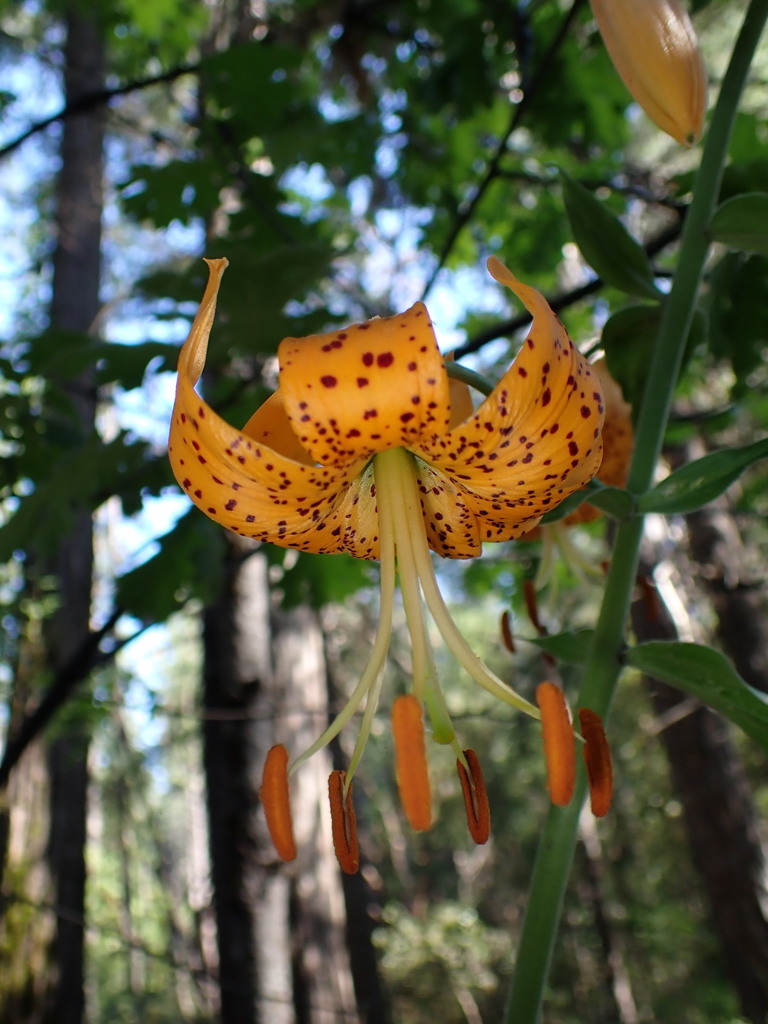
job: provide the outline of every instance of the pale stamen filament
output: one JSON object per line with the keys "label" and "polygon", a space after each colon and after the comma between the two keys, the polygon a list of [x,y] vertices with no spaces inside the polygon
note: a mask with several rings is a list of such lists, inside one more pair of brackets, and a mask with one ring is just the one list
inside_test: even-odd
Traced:
{"label": "pale stamen filament", "polygon": [[[369,661],[358,683],[349,699],[334,720],[315,742],[294,761],[288,770],[290,775],[314,754],[334,739],[355,714],[363,698],[369,694],[361,729],[353,755],[354,766],[358,764],[368,737],[381,686],[380,680],[386,660],[390,643],[396,578],[395,569],[395,546],[391,504],[385,501],[379,511],[380,557],[380,605],[376,636]],[[347,774],[345,789],[346,794],[353,775],[352,765]]]}
{"label": "pale stamen filament", "polygon": [[402,449],[393,449],[391,454],[396,457],[408,522],[414,560],[424,598],[434,621],[451,653],[473,679],[494,696],[536,718],[540,717],[538,709],[518,694],[485,666],[471,649],[451,617],[437,584],[427,541],[422,509],[417,487],[414,457]]}

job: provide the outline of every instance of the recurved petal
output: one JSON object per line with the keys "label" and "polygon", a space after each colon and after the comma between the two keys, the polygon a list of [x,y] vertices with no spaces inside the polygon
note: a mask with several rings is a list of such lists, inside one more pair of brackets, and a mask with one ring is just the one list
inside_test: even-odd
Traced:
{"label": "recurved petal", "polygon": [[[301,462],[225,422],[193,389],[203,368],[218,286],[227,261],[209,261],[211,276],[200,310],[179,357],[179,373],[169,441],[169,456],[176,479],[197,506],[211,518],[241,536],[313,552],[348,552],[365,559],[378,557],[377,517],[370,470],[366,474],[364,460],[356,460],[336,469],[312,465],[305,454]],[[255,416],[248,424],[252,433],[270,434],[273,442],[301,455],[300,451],[288,445],[284,414],[278,400],[272,399],[265,414]]]}
{"label": "recurved petal", "polygon": [[266,399],[242,429],[242,433],[255,440],[268,446],[286,456],[307,465],[314,465],[312,458],[300,443],[293,430],[285,410],[282,392],[279,389]]}
{"label": "recurved petal", "polygon": [[[445,437],[423,445],[419,454],[449,479],[463,497],[464,504],[477,518],[480,542],[512,539],[532,529],[541,515],[588,482],[599,467],[602,449],[600,436],[603,419],[603,400],[599,380],[570,341],[565,330],[540,293],[518,281],[498,260],[490,259],[488,268],[496,280],[511,287],[534,316],[531,330],[517,358],[492,393],[469,420],[453,428]],[[424,497],[427,521],[433,516],[430,496]],[[466,557],[477,552],[469,550],[452,557]]]}
{"label": "recurved petal", "polygon": [[443,557],[454,558],[468,558],[479,554],[481,547],[481,526],[472,504],[471,497],[463,486],[458,485],[443,472],[425,462],[418,460],[416,470],[428,544],[432,550]]}
{"label": "recurved petal", "polygon": [[449,383],[427,310],[422,303],[416,303],[410,310],[396,316],[376,319],[326,334],[297,339],[285,338],[279,346],[280,386],[287,416],[296,436],[313,461],[325,466],[342,466],[395,446],[413,447],[423,435],[445,432],[451,420]]}

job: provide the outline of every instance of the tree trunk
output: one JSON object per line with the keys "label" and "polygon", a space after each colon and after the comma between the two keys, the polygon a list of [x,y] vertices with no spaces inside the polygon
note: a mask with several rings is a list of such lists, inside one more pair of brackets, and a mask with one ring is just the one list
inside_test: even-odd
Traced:
{"label": "tree trunk", "polygon": [[[57,1024],[81,1024],[84,1010],[84,972],[85,856],[89,734],[85,722],[73,722],[72,727],[61,730],[49,747],[48,763],[51,781],[51,814],[49,858],[57,908],[57,923],[45,1021]],[[67,119],[63,128],[60,171],[57,186],[57,242],[54,256],[51,316],[52,328],[92,334],[100,308],[101,231],[103,180],[104,113],[102,109]],[[53,671],[58,671],[89,638],[93,563],[91,514],[88,509],[79,510],[73,527],[58,549],[54,569],[58,582],[59,604],[51,620],[47,638],[49,660]],[[96,15],[75,4],[68,14],[65,53],[65,87],[67,103],[103,85],[105,56],[103,28]],[[88,372],[60,382],[76,416],[75,428],[87,439],[95,429],[96,397],[93,375]]]}
{"label": "tree trunk", "polygon": [[[685,698],[679,691],[656,681],[648,681],[653,707],[661,719],[671,722],[660,733],[669,761],[674,787],[682,805],[694,864],[701,875],[714,926],[720,940],[727,970],[736,991],[743,1015],[755,1024],[764,1024],[768,1016],[768,922],[765,915],[765,858],[759,835],[757,814],[741,759],[733,744],[728,723],[712,710],[700,706],[679,716],[674,712],[684,706]],[[640,601],[633,608],[633,622],[638,639],[678,639],[682,629],[661,599],[656,606]],[[690,600],[690,593],[677,596],[682,610]],[[650,574],[655,562],[650,556],[644,570]],[[745,636],[751,630],[745,623]]]}
{"label": "tree trunk", "polygon": [[317,755],[292,779],[292,804],[299,857],[294,864],[282,866],[272,848],[257,801],[261,770],[267,750],[274,742],[285,742],[294,756],[322,731],[327,721],[327,695],[322,640],[316,616],[304,607],[271,616],[267,560],[264,554],[233,537],[230,542],[225,586],[217,603],[206,610],[204,625],[205,669],[205,766],[207,779],[212,871],[219,947],[222,1024],[354,1024],[358,1021],[344,936],[345,922],[344,903],[325,806],[330,765],[325,751]]}
{"label": "tree trunk", "polygon": [[[0,985],[0,1019],[28,1024],[81,1024],[84,1011],[84,947],[86,810],[88,726],[72,717],[49,743],[37,742],[28,750],[8,789],[6,889],[17,902],[15,918],[7,922],[11,964]],[[56,232],[50,312],[50,328],[84,334],[93,331],[99,310],[104,122],[104,111],[89,111],[63,121],[60,169],[56,185]],[[21,664],[14,697],[21,717],[39,695],[42,676],[60,672],[89,639],[92,580],[92,524],[89,510],[81,510],[49,563],[36,570],[57,579],[57,606],[39,638],[30,639],[23,659],[35,661],[33,668]],[[64,53],[64,88],[67,104],[100,87],[104,80],[104,40],[99,18],[81,4],[73,4],[67,14]],[[65,431],[75,439],[90,437],[95,427],[96,398],[92,373],[61,377],[51,385],[57,390],[47,414],[62,417],[62,408],[70,411]],[[39,816],[32,827],[27,809],[34,806]]]}
{"label": "tree trunk", "polygon": [[[340,873],[333,850],[328,802],[328,777],[332,767],[329,750],[320,751],[298,771],[292,782],[292,807],[299,854],[293,892],[295,992],[297,1019],[305,1024],[359,1024],[346,943],[346,913]],[[284,716],[275,729],[287,740],[292,757],[308,747],[326,727],[328,720],[328,683],[322,634],[316,613],[305,606],[273,615],[274,685],[281,698]]]}

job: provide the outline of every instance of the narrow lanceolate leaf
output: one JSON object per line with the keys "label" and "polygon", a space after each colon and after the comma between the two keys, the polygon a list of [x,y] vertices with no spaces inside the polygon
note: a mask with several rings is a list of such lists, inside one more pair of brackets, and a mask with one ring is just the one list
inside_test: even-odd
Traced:
{"label": "narrow lanceolate leaf", "polygon": [[[656,341],[662,314],[662,306],[658,303],[645,303],[623,307],[611,316],[604,326],[601,335],[601,344],[605,351],[607,365],[613,377],[620,383],[626,401],[635,409],[639,409],[642,403],[648,367]],[[683,366],[687,365],[689,358],[700,344],[706,341],[708,336],[707,318],[701,309],[695,309],[693,315],[685,348]]]}
{"label": "narrow lanceolate leaf", "polygon": [[585,663],[589,655],[594,633],[592,629],[584,629],[573,631],[567,631],[557,634],[528,638],[528,642],[532,643],[553,656],[556,660],[571,664],[581,664]]}
{"label": "narrow lanceolate leaf", "polygon": [[684,466],[672,473],[638,500],[639,511],[643,513],[684,514],[694,511],[720,495],[741,476],[744,470],[757,461],[768,456],[768,437],[747,446],[718,450]]}
{"label": "narrow lanceolate leaf", "polygon": [[630,295],[658,300],[661,296],[655,284],[653,270],[645,251],[630,235],[617,217],[586,188],[561,170],[564,200],[574,239],[585,260],[606,283]]}
{"label": "narrow lanceolate leaf", "polygon": [[463,793],[469,831],[474,841],[479,845],[486,843],[490,835],[490,811],[488,798],[481,766],[475,750],[469,749],[462,751],[469,770],[457,759],[457,769]]}
{"label": "narrow lanceolate leaf", "polygon": [[417,831],[427,831],[431,826],[431,793],[426,752],[422,709],[417,699],[410,694],[395,699],[392,708],[392,725],[395,751],[397,784],[404,812],[412,828]]}
{"label": "narrow lanceolate leaf", "polygon": [[714,213],[710,225],[710,234],[713,239],[735,250],[746,252],[768,254],[768,193],[760,192],[735,196],[724,203]]}
{"label": "narrow lanceolate leaf", "polygon": [[678,688],[716,709],[736,724],[768,752],[768,696],[752,688],[743,680],[729,660],[720,652],[707,646],[684,642],[660,641],[649,641],[630,648],[625,657],[625,662],[648,675]]}
{"label": "narrow lanceolate leaf", "polygon": [[589,708],[579,708],[578,715],[581,731],[584,742],[583,753],[587,774],[590,797],[591,812],[597,817],[604,817],[611,807],[613,788],[613,774],[611,754],[601,717]]}
{"label": "narrow lanceolate leaf", "polygon": [[333,846],[341,869],[348,874],[355,874],[359,868],[359,852],[356,825],[356,818],[353,802],[351,781],[345,796],[346,771],[337,770],[332,772],[329,778],[329,795],[331,814]]}
{"label": "narrow lanceolate leaf", "polygon": [[541,714],[543,741],[547,772],[548,786],[551,802],[559,806],[568,806],[573,795],[576,775],[575,738],[567,705],[561,688],[549,681],[539,684],[536,691],[536,698]]}
{"label": "narrow lanceolate leaf", "polygon": [[259,795],[263,805],[268,829],[278,855],[285,861],[293,861],[297,855],[292,823],[288,774],[288,751],[281,743],[272,747],[268,752],[263,771],[262,784]]}
{"label": "narrow lanceolate leaf", "polygon": [[621,521],[631,518],[634,513],[635,502],[631,494],[622,488],[602,485],[598,480],[593,479],[588,487],[572,495],[551,512],[546,514],[541,521],[544,525],[562,520],[576,511],[579,507],[585,503],[595,506],[612,517]]}

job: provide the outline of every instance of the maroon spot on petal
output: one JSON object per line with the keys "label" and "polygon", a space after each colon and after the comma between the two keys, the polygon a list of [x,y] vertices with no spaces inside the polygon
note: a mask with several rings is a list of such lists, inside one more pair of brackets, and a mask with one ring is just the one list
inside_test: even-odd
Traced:
{"label": "maroon spot on petal", "polygon": [[231,511],[237,506],[237,501],[233,499],[229,499],[224,506],[227,511]]}
{"label": "maroon spot on petal", "polygon": [[376,359],[377,365],[381,368],[386,368],[392,365],[394,361],[394,355],[390,352],[379,353]]}
{"label": "maroon spot on petal", "polygon": [[569,453],[573,456],[577,455],[579,450],[578,445],[575,441],[570,441],[568,447]]}
{"label": "maroon spot on petal", "polygon": [[320,378],[321,385],[327,388],[332,388],[337,386],[338,382],[336,377],[332,375],[325,375]]}
{"label": "maroon spot on petal", "polygon": [[583,418],[589,418],[591,414],[590,408],[586,406],[582,406],[580,411]]}
{"label": "maroon spot on petal", "polygon": [[363,363],[366,367],[370,367],[373,363],[374,359],[374,355],[370,352],[365,352],[361,358]]}
{"label": "maroon spot on petal", "polygon": [[543,393],[541,398],[541,402],[542,408],[546,406],[550,403],[551,399],[551,391],[548,387]]}
{"label": "maroon spot on petal", "polygon": [[356,381],[358,388],[361,388],[369,385],[369,379],[365,377],[358,377]]}
{"label": "maroon spot on petal", "polygon": [[406,423],[414,418],[414,413],[410,412],[402,413],[400,417],[401,422]]}

